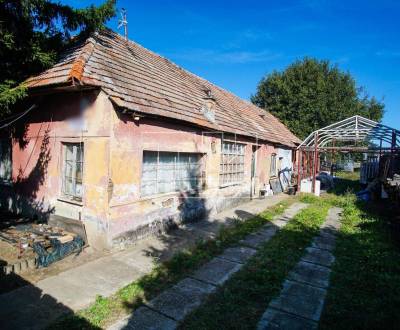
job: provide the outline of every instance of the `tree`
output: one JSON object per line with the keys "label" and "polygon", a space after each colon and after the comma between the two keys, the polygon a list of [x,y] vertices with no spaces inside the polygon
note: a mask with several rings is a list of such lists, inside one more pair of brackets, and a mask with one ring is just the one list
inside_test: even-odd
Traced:
{"label": "tree", "polygon": [[263,78],[258,85],[256,94],[251,96],[251,101],[256,105],[270,112],[276,116],[294,133],[302,140],[313,131],[338,121],[357,114],[376,121],[381,120],[384,112],[384,104],[373,97],[369,98],[362,88],[357,88],[355,81],[349,73],[341,71],[337,66],[331,65],[329,61],[310,58],[305,58],[292,64],[282,72],[275,71]]}
{"label": "tree", "polygon": [[[54,3],[49,0],[0,0],[0,118],[12,111],[13,106],[28,94],[22,82],[30,76],[40,73],[54,64],[59,54],[66,48],[77,42],[95,30],[103,28],[104,23],[115,15],[115,8],[116,0],[107,0],[101,5],[97,7],[93,5],[84,9],[77,9],[58,3]],[[78,35],[71,39],[73,33]]]}

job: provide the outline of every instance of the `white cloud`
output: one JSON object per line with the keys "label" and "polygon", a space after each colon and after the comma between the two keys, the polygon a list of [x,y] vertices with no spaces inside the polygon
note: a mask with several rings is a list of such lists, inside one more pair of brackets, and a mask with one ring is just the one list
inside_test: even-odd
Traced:
{"label": "white cloud", "polygon": [[177,53],[167,54],[167,57],[174,59],[179,59],[189,61],[199,62],[216,63],[239,64],[259,62],[266,62],[274,60],[283,56],[279,53],[275,53],[268,50],[254,51],[225,51],[206,49],[192,49]]}

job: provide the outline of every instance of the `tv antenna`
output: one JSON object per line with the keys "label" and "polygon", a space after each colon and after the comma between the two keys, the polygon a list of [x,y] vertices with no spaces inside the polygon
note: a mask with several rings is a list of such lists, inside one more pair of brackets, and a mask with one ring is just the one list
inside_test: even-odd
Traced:
{"label": "tv antenna", "polygon": [[128,40],[128,26],[127,28],[128,23],[126,17],[126,9],[122,8],[121,9],[121,13],[120,11],[121,17],[121,18],[118,22],[118,29],[122,27],[123,25],[124,29],[124,34],[125,40]]}

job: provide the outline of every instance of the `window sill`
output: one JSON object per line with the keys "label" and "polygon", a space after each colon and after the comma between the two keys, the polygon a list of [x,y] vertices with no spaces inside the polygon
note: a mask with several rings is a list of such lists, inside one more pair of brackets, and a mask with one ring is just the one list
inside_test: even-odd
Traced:
{"label": "window sill", "polygon": [[[181,190],[183,191],[178,191],[162,193],[152,195],[140,196],[139,201],[143,201],[151,199],[163,198],[166,197],[179,196],[180,193],[191,194],[196,194],[195,190]],[[203,191],[199,189],[197,192],[199,194]]]}
{"label": "window sill", "polygon": [[240,181],[242,182],[235,182],[223,184],[219,185],[219,188],[227,188],[225,187],[235,186],[243,184],[244,181]]}
{"label": "window sill", "polygon": [[70,204],[76,205],[79,206],[83,206],[83,202],[78,200],[71,199],[67,197],[60,197],[56,199],[59,201],[64,202]]}

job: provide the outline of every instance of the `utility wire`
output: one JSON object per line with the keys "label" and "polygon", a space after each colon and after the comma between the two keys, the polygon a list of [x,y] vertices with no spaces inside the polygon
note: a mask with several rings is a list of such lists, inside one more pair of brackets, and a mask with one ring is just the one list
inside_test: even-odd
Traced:
{"label": "utility wire", "polygon": [[24,112],[21,114],[19,116],[8,123],[1,126],[0,125],[0,129],[2,129],[9,126],[27,114],[32,110],[35,108],[36,108],[36,104],[34,104]]}

